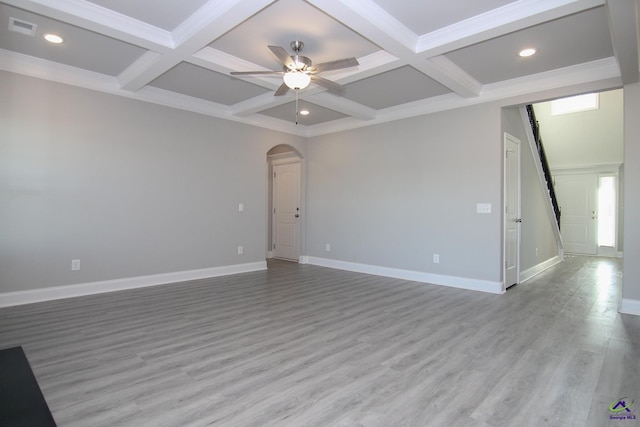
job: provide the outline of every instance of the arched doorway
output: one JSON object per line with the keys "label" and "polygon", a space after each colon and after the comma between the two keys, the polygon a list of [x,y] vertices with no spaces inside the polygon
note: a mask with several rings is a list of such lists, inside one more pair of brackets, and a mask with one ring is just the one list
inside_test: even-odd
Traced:
{"label": "arched doorway", "polygon": [[267,152],[268,170],[268,216],[267,221],[268,227],[268,241],[267,257],[298,262],[302,253],[303,208],[303,159],[301,154],[294,148],[288,145],[277,145]]}

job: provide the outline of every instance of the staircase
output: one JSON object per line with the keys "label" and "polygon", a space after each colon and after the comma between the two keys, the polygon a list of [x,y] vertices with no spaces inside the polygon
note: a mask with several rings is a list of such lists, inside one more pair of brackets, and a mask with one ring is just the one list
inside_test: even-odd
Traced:
{"label": "staircase", "polygon": [[560,230],[560,222],[561,214],[554,188],[551,173],[540,134],[540,129],[538,121],[536,119],[534,110],[532,105],[530,103],[526,108],[527,113],[532,130],[536,147],[538,152],[550,198],[557,224]]}

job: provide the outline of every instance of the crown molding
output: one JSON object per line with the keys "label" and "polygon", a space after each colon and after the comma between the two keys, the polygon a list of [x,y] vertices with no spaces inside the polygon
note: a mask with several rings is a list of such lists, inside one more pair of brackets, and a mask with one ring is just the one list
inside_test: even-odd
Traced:
{"label": "crown molding", "polygon": [[[348,130],[431,113],[556,89],[584,84],[592,84],[591,90],[609,89],[615,86],[622,86],[618,64],[613,57],[511,80],[483,86],[478,97],[464,98],[452,93],[379,110],[373,110],[354,105],[341,110],[357,116],[306,127],[259,114],[243,115],[242,110],[235,106],[230,109],[228,106],[148,86],[134,92],[122,89],[115,77],[88,71],[0,49],[0,69],[11,72],[121,96],[166,106],[299,136],[309,137]],[[329,95],[317,93],[318,103],[329,107],[334,100]],[[308,100],[313,103],[313,96]],[[273,98],[269,93],[269,99]]]}

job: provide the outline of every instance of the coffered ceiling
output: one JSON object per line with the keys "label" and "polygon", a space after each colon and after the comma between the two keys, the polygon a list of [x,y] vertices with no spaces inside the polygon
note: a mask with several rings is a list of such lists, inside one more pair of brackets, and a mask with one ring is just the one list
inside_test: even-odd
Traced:
{"label": "coffered ceiling", "polygon": [[[563,85],[603,81],[620,84],[638,82],[638,0],[463,0],[449,1],[355,0],[179,0],[6,0],[0,3],[0,69],[305,136],[317,135],[547,89]],[[306,108],[311,114],[296,118],[296,95],[292,89],[283,96],[273,96],[282,81],[282,75],[230,76],[231,71],[282,70],[282,64],[267,46],[281,46],[291,53],[290,41],[304,41],[303,54],[317,64],[347,57],[357,57],[359,66],[321,73],[323,77],[344,86],[344,93],[338,96],[313,83],[298,93],[298,109]],[[42,39],[45,33],[57,33],[65,42],[53,45]],[[536,55],[524,58],[517,54],[524,48],[536,48]]]}

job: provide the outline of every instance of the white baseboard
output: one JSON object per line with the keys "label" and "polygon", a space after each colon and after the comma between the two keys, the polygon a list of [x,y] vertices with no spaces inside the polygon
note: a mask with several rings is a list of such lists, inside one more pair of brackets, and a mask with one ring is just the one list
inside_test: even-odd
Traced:
{"label": "white baseboard", "polygon": [[266,261],[225,266],[160,274],[78,284],[36,289],[23,291],[0,293],[0,307],[19,305],[89,295],[160,285],[178,282],[222,276],[241,273],[263,270],[267,269]]}
{"label": "white baseboard", "polygon": [[623,298],[621,304],[619,311],[620,313],[633,315],[640,316],[640,300],[626,299]]}
{"label": "white baseboard", "polygon": [[521,272],[520,275],[520,284],[530,279],[548,269],[562,262],[563,260],[561,256],[556,256],[551,258],[528,269]]}
{"label": "white baseboard", "polygon": [[501,294],[505,292],[503,283],[483,280],[472,279],[428,273],[416,271],[399,269],[349,262],[328,259],[308,256],[305,256],[302,263],[349,271],[407,280],[431,284],[485,292],[496,294]]}

